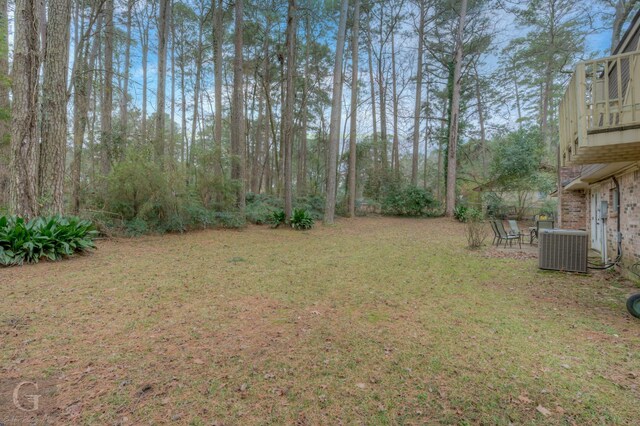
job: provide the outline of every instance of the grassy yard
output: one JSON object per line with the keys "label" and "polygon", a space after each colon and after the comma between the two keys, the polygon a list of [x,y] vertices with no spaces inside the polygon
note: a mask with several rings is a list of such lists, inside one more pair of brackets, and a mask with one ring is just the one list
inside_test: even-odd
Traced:
{"label": "grassy yard", "polygon": [[493,250],[467,251],[462,225],[443,219],[421,220],[367,218],[339,221],[337,226],[305,232],[254,226],[242,231],[205,231],[186,234],[100,242],[97,252],[62,262],[0,270],[0,374],[2,378],[45,377],[58,383],[57,414],[59,423],[102,424],[176,423],[200,425],[317,424],[637,424],[640,414],[640,322],[627,315],[623,303],[633,287],[609,272],[583,276],[538,271],[535,258]]}

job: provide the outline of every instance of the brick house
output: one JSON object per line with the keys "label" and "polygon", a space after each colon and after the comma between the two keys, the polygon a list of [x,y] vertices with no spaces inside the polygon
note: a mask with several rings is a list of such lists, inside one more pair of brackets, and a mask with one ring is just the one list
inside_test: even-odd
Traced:
{"label": "brick house", "polygon": [[560,137],[559,160],[558,223],[561,228],[588,230],[590,237],[591,248],[601,253],[603,261],[609,262],[618,258],[623,269],[639,271],[640,252],[640,13],[639,11],[611,56],[582,62],[578,64],[562,100],[559,113]]}

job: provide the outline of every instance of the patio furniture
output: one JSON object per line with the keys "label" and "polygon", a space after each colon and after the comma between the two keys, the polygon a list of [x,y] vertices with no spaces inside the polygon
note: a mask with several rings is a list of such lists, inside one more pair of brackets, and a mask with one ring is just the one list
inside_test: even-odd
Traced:
{"label": "patio furniture", "polygon": [[497,246],[496,242],[500,240],[500,237],[494,220],[490,220],[490,224],[493,232],[494,233],[494,237],[492,243],[492,245],[496,244]]}
{"label": "patio furniture", "polygon": [[505,249],[508,242],[511,247],[514,240],[517,240],[521,249],[521,244],[522,238],[520,234],[516,235],[512,235],[507,232],[502,221],[497,220],[493,222],[495,227],[498,234],[498,246],[503,240],[505,243]]}
{"label": "patio furniture", "polygon": [[515,235],[519,235],[523,238],[525,234],[520,230],[516,220],[508,220],[509,225],[510,229],[510,234]]}
{"label": "patio furniture", "polygon": [[536,226],[531,228],[530,229],[530,244],[532,244],[534,239],[538,239],[540,229],[554,229],[555,227],[555,222],[552,220],[537,220],[536,222]]}

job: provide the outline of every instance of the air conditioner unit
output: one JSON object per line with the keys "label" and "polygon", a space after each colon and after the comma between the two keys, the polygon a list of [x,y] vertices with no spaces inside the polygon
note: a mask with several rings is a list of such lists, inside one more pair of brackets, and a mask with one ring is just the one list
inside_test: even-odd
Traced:
{"label": "air conditioner unit", "polygon": [[586,231],[554,229],[539,229],[539,269],[556,270],[561,271],[587,273],[588,236]]}

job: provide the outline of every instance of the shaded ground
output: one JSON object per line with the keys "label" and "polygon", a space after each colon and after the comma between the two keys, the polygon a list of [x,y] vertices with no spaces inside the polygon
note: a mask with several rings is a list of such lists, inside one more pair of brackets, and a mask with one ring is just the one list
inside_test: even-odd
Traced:
{"label": "shaded ground", "polygon": [[474,424],[634,424],[640,413],[640,322],[628,317],[623,304],[632,287],[609,272],[585,276],[538,271],[531,256],[496,254],[495,248],[472,252],[464,248],[463,226],[443,219],[421,220],[365,218],[341,221],[334,227],[320,227],[308,232],[252,227],[242,231],[202,231],[188,234],[102,242],[94,254],[61,262],[0,270],[0,376],[4,379],[47,378],[59,385],[53,413],[60,423],[106,424],[163,423],[204,424]]}

